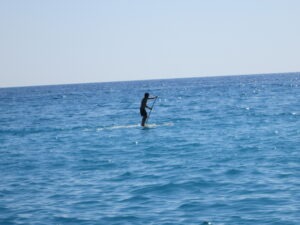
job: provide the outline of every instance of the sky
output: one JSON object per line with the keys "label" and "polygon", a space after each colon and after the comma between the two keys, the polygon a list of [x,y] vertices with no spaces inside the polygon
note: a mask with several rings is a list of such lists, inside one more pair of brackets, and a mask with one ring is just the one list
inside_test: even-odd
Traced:
{"label": "sky", "polygon": [[43,85],[98,82],[155,79],[194,77],[226,75],[235,75],[292,72],[300,72],[300,0],[294,0],[62,0],[0,0],[0,87]]}

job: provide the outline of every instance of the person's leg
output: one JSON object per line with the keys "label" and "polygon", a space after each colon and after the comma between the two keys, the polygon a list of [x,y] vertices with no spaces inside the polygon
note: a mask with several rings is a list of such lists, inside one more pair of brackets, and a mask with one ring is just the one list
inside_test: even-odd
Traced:
{"label": "person's leg", "polygon": [[147,118],[147,116],[143,116],[141,124],[141,126],[144,126]]}

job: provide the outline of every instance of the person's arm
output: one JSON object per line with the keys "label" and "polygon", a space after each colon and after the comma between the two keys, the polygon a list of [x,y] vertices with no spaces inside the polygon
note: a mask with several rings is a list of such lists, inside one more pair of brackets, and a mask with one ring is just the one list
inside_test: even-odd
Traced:
{"label": "person's arm", "polygon": [[[159,97],[157,96],[153,96],[155,97],[149,97],[148,100],[151,99],[155,99]],[[146,108],[150,109],[151,111],[152,109],[152,107],[150,107],[146,105]]]}
{"label": "person's arm", "polygon": [[155,97],[150,97],[147,99],[155,99],[159,97],[157,96],[153,96]]}

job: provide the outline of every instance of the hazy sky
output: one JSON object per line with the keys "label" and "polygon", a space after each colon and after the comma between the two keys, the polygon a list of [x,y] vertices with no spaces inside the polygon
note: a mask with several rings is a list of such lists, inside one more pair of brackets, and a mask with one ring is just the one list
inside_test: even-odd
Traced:
{"label": "hazy sky", "polygon": [[300,71],[300,0],[101,0],[0,0],[0,87],[91,82],[186,77],[264,73],[291,72]]}

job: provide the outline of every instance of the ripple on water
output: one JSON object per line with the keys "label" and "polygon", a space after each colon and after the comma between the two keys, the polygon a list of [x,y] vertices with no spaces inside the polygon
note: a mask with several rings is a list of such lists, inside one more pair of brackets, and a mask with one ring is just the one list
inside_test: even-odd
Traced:
{"label": "ripple on water", "polygon": [[[256,224],[283,224],[294,225],[299,223],[299,145],[300,126],[298,105],[300,93],[299,74],[246,76],[106,83],[78,85],[0,89],[0,178],[0,224],[159,224],[195,224],[199,225]],[[156,104],[149,121],[150,129],[140,128],[139,99],[145,91],[162,96]]]}

